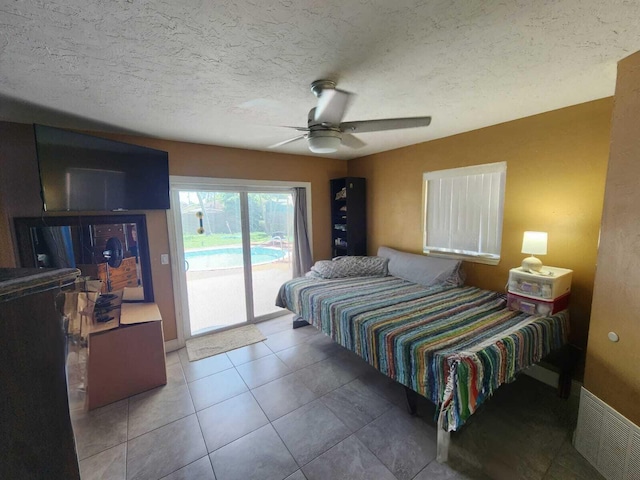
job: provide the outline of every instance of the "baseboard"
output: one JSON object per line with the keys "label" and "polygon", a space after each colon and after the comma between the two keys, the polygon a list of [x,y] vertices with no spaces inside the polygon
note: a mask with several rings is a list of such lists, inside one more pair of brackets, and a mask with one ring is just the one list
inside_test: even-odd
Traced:
{"label": "baseboard", "polygon": [[174,339],[165,342],[165,352],[169,353],[170,352],[177,350],[181,347],[179,345],[178,339]]}
{"label": "baseboard", "polygon": [[[559,377],[559,373],[539,365],[535,364],[521,372],[537,380],[554,388],[558,388]],[[570,394],[577,397],[580,396],[580,392],[582,384],[574,380],[572,382]]]}
{"label": "baseboard", "polygon": [[583,387],[581,390],[578,422],[574,437],[574,445],[577,451],[589,461],[607,480],[634,480],[639,478],[640,466],[640,427],[636,425]]}

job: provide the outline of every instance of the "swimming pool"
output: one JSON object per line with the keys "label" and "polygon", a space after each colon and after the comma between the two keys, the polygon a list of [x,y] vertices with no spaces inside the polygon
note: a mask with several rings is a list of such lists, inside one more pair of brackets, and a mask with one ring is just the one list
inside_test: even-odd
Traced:
{"label": "swimming pool", "polygon": [[[185,252],[185,259],[187,263],[187,270],[194,271],[242,267],[243,263],[242,247],[223,247],[203,250]],[[282,249],[253,246],[251,249],[251,261],[252,265],[259,265],[273,262],[284,258],[285,253]]]}

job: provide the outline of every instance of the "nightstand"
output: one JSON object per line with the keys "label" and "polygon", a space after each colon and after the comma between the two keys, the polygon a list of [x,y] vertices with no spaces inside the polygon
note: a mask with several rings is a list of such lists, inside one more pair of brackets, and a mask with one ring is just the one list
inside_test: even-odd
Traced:
{"label": "nightstand", "polygon": [[508,304],[510,309],[522,311],[534,315],[551,315],[568,307],[573,271],[568,269],[545,266],[541,273],[524,271],[521,267],[511,269],[509,273],[508,292]]}

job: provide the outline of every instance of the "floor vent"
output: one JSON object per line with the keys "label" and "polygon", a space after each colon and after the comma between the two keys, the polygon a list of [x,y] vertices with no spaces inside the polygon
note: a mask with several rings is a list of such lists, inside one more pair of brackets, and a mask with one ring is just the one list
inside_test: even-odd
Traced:
{"label": "floor vent", "polygon": [[633,432],[631,441],[630,446],[629,454],[627,460],[626,470],[627,474],[626,475],[625,480],[640,480],[640,432]]}
{"label": "floor vent", "polygon": [[578,423],[574,439],[575,448],[608,480],[640,480],[640,428],[584,388],[581,388]]}

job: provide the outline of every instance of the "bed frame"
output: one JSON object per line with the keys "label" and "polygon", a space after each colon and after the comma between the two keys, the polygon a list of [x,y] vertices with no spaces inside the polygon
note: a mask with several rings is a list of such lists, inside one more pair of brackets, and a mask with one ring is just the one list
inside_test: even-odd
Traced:
{"label": "bed frame", "polygon": [[[441,414],[438,415],[437,430],[437,447],[436,460],[440,463],[447,463],[450,443],[450,433],[443,427],[443,418]],[[417,403],[419,394],[413,390],[405,386],[404,386],[407,410],[412,415],[417,415]]]}
{"label": "bed frame", "polygon": [[[282,286],[277,303],[300,316],[295,322],[297,327],[310,323],[342,346],[357,354],[384,374],[405,386],[408,411],[415,414],[418,394],[438,405],[437,432],[437,462],[447,462],[451,430],[457,430],[466,420],[501,384],[513,381],[518,373],[567,342],[568,328],[568,313],[564,312],[545,318],[507,310],[505,299],[499,294],[471,287],[440,287],[427,288],[393,277],[375,279],[359,278],[334,281],[305,278],[293,279]],[[422,352],[417,361],[413,352]],[[441,333],[434,336],[429,328]],[[437,342],[431,349],[430,342]]]}

